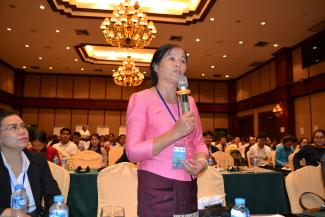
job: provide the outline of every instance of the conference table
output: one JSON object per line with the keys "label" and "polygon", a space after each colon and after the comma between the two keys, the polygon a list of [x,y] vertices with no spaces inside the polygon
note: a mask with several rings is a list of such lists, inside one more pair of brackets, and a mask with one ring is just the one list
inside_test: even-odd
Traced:
{"label": "conference table", "polygon": [[[290,213],[290,207],[284,183],[284,178],[282,173],[274,171],[263,171],[253,172],[223,172],[224,182],[224,186],[226,194],[226,204],[233,204],[236,197],[242,197],[246,199],[246,205],[249,209],[251,214],[279,214]],[[97,197],[97,179],[98,171],[92,170],[88,173],[79,174],[75,173],[70,173],[70,187],[67,204],[70,212],[70,217],[97,217],[97,211],[98,202]]]}

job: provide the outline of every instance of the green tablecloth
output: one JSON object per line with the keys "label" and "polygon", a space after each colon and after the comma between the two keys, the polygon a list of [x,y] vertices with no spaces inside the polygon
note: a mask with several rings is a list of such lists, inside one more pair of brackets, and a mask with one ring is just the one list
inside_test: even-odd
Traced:
{"label": "green tablecloth", "polygon": [[290,213],[290,207],[289,202],[286,191],[283,174],[279,172],[264,172],[260,173],[237,173],[223,174],[224,180],[224,186],[226,194],[226,204],[233,204],[236,197],[241,197],[246,199],[246,205],[252,214],[273,214]]}
{"label": "green tablecloth", "polygon": [[97,193],[97,179],[98,171],[90,171],[90,173],[79,174],[75,173],[70,174],[70,187],[67,204],[69,208],[70,217],[97,217],[97,208],[98,204]]}

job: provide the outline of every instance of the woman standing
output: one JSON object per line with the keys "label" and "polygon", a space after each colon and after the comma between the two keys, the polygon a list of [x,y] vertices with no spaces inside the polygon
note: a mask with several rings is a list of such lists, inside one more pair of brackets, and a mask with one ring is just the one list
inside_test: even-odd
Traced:
{"label": "woman standing", "polygon": [[[34,152],[29,152],[26,148],[28,141],[28,133],[25,125],[20,117],[15,114],[3,111],[0,111],[0,184],[0,216],[11,216],[10,199],[11,195],[14,190],[14,186],[18,184],[22,184],[26,190],[29,199],[29,203],[27,208],[28,212],[28,216],[36,217],[43,216],[48,216],[48,211],[53,202],[53,197],[61,193],[56,182],[53,178],[47,162],[44,155]],[[42,198],[44,198],[44,203],[45,207],[41,206]]]}
{"label": "woman standing", "polygon": [[[193,98],[189,96],[190,112],[181,113],[180,102],[176,93],[178,77],[186,72],[187,57],[185,53],[179,46],[167,44],[158,48],[154,55],[150,66],[153,85],[151,88],[139,92],[132,95],[129,101],[127,113],[126,128],[126,152],[128,157],[131,162],[139,162],[138,181],[138,213],[139,217],[163,217],[179,215],[186,216],[198,216],[197,207],[197,189],[196,176],[202,171],[207,168],[207,159],[208,155],[207,148],[203,140],[201,123],[197,108]],[[182,158],[186,155],[186,160],[179,161],[178,157]]]}

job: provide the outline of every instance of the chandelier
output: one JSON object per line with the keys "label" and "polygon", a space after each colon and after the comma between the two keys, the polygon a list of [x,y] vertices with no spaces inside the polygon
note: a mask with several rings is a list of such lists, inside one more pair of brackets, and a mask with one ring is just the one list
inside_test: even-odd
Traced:
{"label": "chandelier", "polygon": [[276,117],[280,117],[283,113],[283,109],[281,105],[282,104],[277,103],[273,109],[272,111]]}
{"label": "chandelier", "polygon": [[130,6],[130,0],[125,0],[125,3],[120,3],[118,7],[114,10],[111,18],[105,18],[100,27],[105,37],[107,42],[113,46],[133,48],[143,48],[149,45],[154,37],[155,38],[157,31],[152,21],[148,22],[145,14],[141,10],[138,2],[135,2],[134,6]]}
{"label": "chandelier", "polygon": [[138,67],[136,67],[134,62],[132,61],[130,56],[128,56],[126,62],[125,60],[121,66],[119,66],[118,70],[113,73],[114,82],[118,85],[123,86],[137,86],[141,84],[144,78],[144,74],[141,72],[140,72]]}

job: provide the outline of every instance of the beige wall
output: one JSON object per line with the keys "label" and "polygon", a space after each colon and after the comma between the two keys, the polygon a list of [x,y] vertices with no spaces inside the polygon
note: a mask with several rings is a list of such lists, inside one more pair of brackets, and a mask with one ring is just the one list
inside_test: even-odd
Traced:
{"label": "beige wall", "polygon": [[252,72],[237,80],[237,91],[236,100],[239,101],[252,97],[271,90],[275,88],[275,64],[273,60],[272,62],[271,62],[256,70]]}
{"label": "beige wall", "polygon": [[319,129],[325,129],[325,120],[323,112],[325,111],[325,91],[322,92],[298,98],[295,99],[295,113],[296,133],[297,137],[306,137],[310,138],[314,130]]}
{"label": "beige wall", "polygon": [[10,68],[2,63],[0,63],[0,90],[13,94],[14,92],[14,88],[15,72]]}
{"label": "beige wall", "polygon": [[292,51],[293,76],[293,81],[296,82],[300,80],[308,78],[325,72],[325,61],[323,61],[317,64],[310,66],[311,67],[302,68],[302,55],[301,48],[298,48]]}
{"label": "beige wall", "polygon": [[[115,85],[111,77],[97,76],[55,75],[26,74],[24,96],[27,97],[44,97],[57,98],[101,100],[105,99],[114,100],[128,100],[132,93],[144,89],[144,87],[122,87]],[[91,109],[79,110],[74,109],[32,108],[26,108],[22,110],[23,118],[26,123],[35,124],[48,133],[53,133],[53,126],[57,125],[71,128],[73,132],[77,124],[88,124],[90,131],[95,132],[98,126],[109,126],[111,132],[118,134],[119,127],[125,125],[126,111],[98,110]],[[191,90],[191,94],[197,102],[212,103],[228,103],[228,85],[224,82],[200,81],[189,81],[189,87]],[[228,128],[228,114],[201,113],[201,119],[203,130],[212,130],[215,128]]]}
{"label": "beige wall", "polygon": [[236,116],[239,117],[250,115],[253,115],[254,119],[254,135],[257,136],[259,131],[258,120],[258,114],[261,113],[269,111],[273,111],[272,110],[275,105],[276,104],[271,104],[266,106],[258,107],[256,108],[243,111],[237,113]]}

